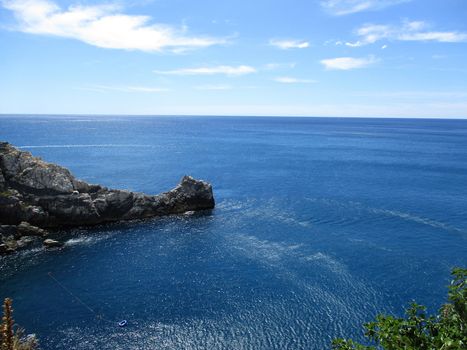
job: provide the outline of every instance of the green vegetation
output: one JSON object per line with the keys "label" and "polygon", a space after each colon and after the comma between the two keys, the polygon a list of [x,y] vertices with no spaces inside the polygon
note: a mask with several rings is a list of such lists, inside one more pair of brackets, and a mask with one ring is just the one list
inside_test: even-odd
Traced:
{"label": "green vegetation", "polygon": [[15,326],[13,318],[12,299],[6,298],[3,305],[3,315],[2,322],[0,325],[0,350],[31,350],[38,349],[38,344],[37,339],[33,336],[29,336],[25,337],[23,329],[17,328],[15,331]]}
{"label": "green vegetation", "polygon": [[456,268],[452,270],[453,280],[449,286],[448,297],[449,302],[441,307],[437,316],[427,316],[425,307],[414,303],[407,309],[405,318],[400,318],[384,315],[377,315],[376,321],[365,324],[365,335],[375,347],[362,345],[352,340],[337,339],[333,341],[332,348],[336,350],[374,350],[378,349],[393,350],[456,350],[467,349],[467,269]]}
{"label": "green vegetation", "polygon": [[[375,350],[379,349],[392,350],[467,350],[467,269],[461,268],[455,268],[452,272],[453,279],[449,287],[448,296],[449,302],[441,307],[437,316],[427,316],[425,307],[414,303],[406,310],[406,318],[401,318],[385,315],[377,315],[376,321],[365,324],[365,335],[373,345],[363,345],[351,340],[335,339],[332,344],[332,350]],[[2,322],[0,326],[0,350],[38,350],[38,340],[33,336],[24,337],[24,330],[15,328],[13,317],[12,300],[8,298],[4,300]]]}

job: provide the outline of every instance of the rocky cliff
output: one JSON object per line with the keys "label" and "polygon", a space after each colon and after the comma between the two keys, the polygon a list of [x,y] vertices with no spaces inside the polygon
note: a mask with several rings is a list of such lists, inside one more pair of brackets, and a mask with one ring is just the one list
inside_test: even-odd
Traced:
{"label": "rocky cliff", "polygon": [[13,249],[14,243],[21,240],[27,227],[29,231],[37,229],[35,235],[46,236],[46,231],[40,229],[57,227],[91,225],[121,220],[128,220],[182,213],[189,211],[212,209],[215,204],[211,185],[203,181],[184,176],[181,181],[173,190],[157,195],[150,195],[122,190],[109,189],[99,185],[90,184],[75,178],[68,169],[44,161],[24,151],[19,150],[6,142],[0,142],[0,252]]}

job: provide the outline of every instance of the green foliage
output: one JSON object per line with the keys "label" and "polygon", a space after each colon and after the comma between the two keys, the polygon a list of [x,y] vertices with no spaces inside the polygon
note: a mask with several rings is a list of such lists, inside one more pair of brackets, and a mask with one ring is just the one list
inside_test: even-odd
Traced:
{"label": "green foliage", "polygon": [[6,298],[4,302],[3,309],[3,313],[2,322],[0,325],[0,350],[33,350],[38,349],[38,344],[37,339],[33,336],[24,337],[24,331],[20,328],[15,331],[14,328],[13,312],[12,305],[12,299]]}
{"label": "green foliage", "polygon": [[467,349],[467,269],[461,268],[455,268],[452,272],[453,280],[449,286],[448,297],[449,302],[441,307],[437,316],[427,316],[425,307],[414,303],[407,309],[405,318],[400,318],[384,315],[378,315],[375,321],[365,324],[365,335],[374,346],[367,346],[356,343],[352,340],[338,339],[333,341],[332,346],[333,350],[374,350],[378,349],[393,350],[458,350]]}

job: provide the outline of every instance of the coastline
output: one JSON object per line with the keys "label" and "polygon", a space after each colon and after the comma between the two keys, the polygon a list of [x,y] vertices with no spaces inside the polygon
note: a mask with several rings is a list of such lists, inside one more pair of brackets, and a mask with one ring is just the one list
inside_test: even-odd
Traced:
{"label": "coastline", "polygon": [[0,231],[1,237],[0,254],[7,254],[26,247],[34,241],[31,237],[44,237],[43,244],[48,247],[59,247],[61,242],[49,239],[46,229],[79,226],[88,226],[117,221],[139,219],[213,209],[215,204],[212,187],[209,183],[185,175],[176,187],[169,191],[156,195],[151,195],[123,190],[116,190],[82,181],[75,178],[68,169],[44,161],[28,152],[19,150],[6,142],[0,142]]}

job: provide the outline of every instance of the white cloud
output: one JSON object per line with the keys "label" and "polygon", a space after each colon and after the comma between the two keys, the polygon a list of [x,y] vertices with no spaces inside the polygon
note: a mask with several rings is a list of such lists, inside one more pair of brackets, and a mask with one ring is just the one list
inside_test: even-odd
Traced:
{"label": "white cloud", "polygon": [[426,41],[449,42],[453,43],[458,42],[467,42],[467,33],[454,31],[430,31],[428,25],[422,21],[406,21],[397,26],[368,24],[359,28],[356,33],[361,38],[355,42],[348,42],[344,44],[350,47],[357,47],[369,44],[372,44],[384,39],[390,40],[409,41]]}
{"label": "white cloud", "polygon": [[399,39],[406,41],[428,41],[449,42],[453,43],[458,42],[463,42],[467,41],[467,33],[457,32],[419,32],[417,33],[405,33],[400,35]]}
{"label": "white cloud", "polygon": [[291,69],[295,68],[296,64],[295,62],[291,62],[289,63],[271,63],[265,64],[263,68],[266,70],[274,70],[287,69]]}
{"label": "white cloud", "polygon": [[309,46],[309,42],[301,40],[285,39],[286,40],[276,39],[270,39],[269,44],[283,50],[292,49],[299,49],[308,48]]}
{"label": "white cloud", "polygon": [[[359,47],[365,44],[361,43],[363,42],[358,41],[356,42],[347,42],[346,41],[345,46],[352,47]],[[335,44],[337,45],[341,45],[339,44],[337,44],[342,42],[339,42]]]}
{"label": "white cloud", "polygon": [[297,78],[291,77],[278,77],[274,78],[274,81],[281,83],[288,84],[312,83],[316,83],[317,82],[316,80],[306,79]]}
{"label": "white cloud", "polygon": [[1,2],[3,7],[13,12],[18,22],[15,29],[26,33],[55,36],[75,39],[97,47],[113,49],[138,50],[149,52],[167,50],[180,51],[226,43],[227,39],[189,35],[185,27],[178,29],[171,26],[151,23],[151,17],[138,15],[126,15],[118,5],[73,5],[64,10],[55,3],[47,0],[5,0]]}
{"label": "white cloud", "polygon": [[194,87],[197,90],[205,90],[216,91],[229,90],[233,88],[229,85],[202,85]]}
{"label": "white cloud", "polygon": [[247,65],[233,66],[219,65],[221,66],[206,67],[188,68],[184,68],[164,71],[156,70],[153,72],[159,74],[172,75],[212,75],[221,74],[231,76],[236,76],[254,73],[256,72],[256,68]]}
{"label": "white cloud", "polygon": [[324,59],[320,61],[325,67],[326,69],[331,70],[349,70],[366,67],[376,62],[378,60],[371,56],[367,58],[340,57],[328,59]]}
{"label": "white cloud", "polygon": [[330,13],[337,16],[346,15],[364,11],[375,10],[380,10],[385,8],[391,6],[405,2],[408,2],[412,0],[321,0],[321,6]]}

